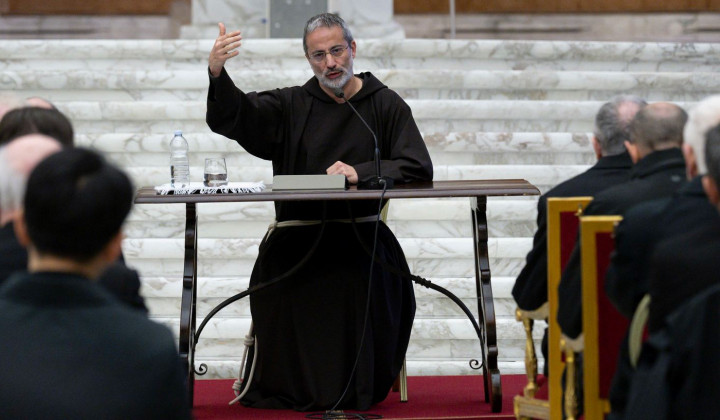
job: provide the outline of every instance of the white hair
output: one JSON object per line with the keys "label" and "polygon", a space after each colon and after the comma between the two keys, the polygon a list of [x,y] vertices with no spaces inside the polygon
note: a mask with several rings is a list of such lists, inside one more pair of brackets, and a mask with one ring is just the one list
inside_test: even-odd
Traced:
{"label": "white hair", "polygon": [[0,148],[0,213],[13,212],[22,208],[27,180],[27,176],[17,171],[10,163],[7,158],[6,146]]}
{"label": "white hair", "polygon": [[705,153],[706,135],[707,131],[720,123],[720,95],[715,95],[707,98],[698,103],[690,110],[688,119],[685,125],[683,135],[685,144],[689,145],[692,149],[694,154],[699,174],[707,174],[707,165],[705,161]]}

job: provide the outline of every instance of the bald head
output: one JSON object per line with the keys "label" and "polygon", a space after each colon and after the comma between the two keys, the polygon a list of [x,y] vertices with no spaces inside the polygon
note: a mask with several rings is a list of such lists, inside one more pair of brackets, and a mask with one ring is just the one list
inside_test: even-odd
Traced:
{"label": "bald head", "polygon": [[25,104],[26,106],[42,108],[47,109],[56,109],[56,108],[52,103],[45,99],[40,97],[30,97],[25,100]]}
{"label": "bald head", "polygon": [[683,129],[687,120],[687,113],[677,105],[665,102],[658,102],[646,106],[636,113],[630,127],[630,143],[635,147],[640,159],[654,151],[682,146],[683,141]]}
{"label": "bald head", "polygon": [[0,227],[13,219],[22,206],[26,183],[30,173],[38,163],[48,156],[62,149],[61,143],[50,137],[39,134],[30,134],[18,138],[8,143],[0,149]]}

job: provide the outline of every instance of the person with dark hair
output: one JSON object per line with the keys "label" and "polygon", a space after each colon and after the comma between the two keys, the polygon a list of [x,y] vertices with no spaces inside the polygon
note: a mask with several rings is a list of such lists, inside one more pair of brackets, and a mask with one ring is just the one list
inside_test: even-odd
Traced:
{"label": "person with dark hair", "polygon": [[[122,237],[121,228],[131,207],[134,190],[127,175],[106,162],[99,154],[86,149],[70,148],[51,155],[36,166],[28,178],[23,214],[15,223],[16,238],[29,250],[29,272],[14,274],[0,289],[0,335],[3,344],[0,348],[0,370],[11,380],[0,382],[0,413],[6,418],[147,418],[190,419],[190,413],[181,365],[170,329],[149,320],[142,314],[127,307],[93,281],[119,256]],[[37,393],[38,385],[49,391]]]}
{"label": "person with dark hair", "polygon": [[[349,202],[275,202],[277,222],[260,245],[259,254],[250,281],[251,286],[267,283],[289,272],[299,261],[307,261],[282,281],[249,297],[257,345],[248,360],[257,355],[254,369],[246,368],[242,404],[264,408],[291,408],[302,411],[317,409],[365,409],[385,399],[403,364],[415,311],[413,284],[408,278],[378,267],[378,259],[408,275],[409,267],[399,243],[385,223],[377,223],[377,259],[371,273],[371,252],[380,203],[368,199]],[[375,177],[374,136],[345,101],[350,101],[377,136],[382,174],[396,182],[431,181],[433,176],[432,161],[407,103],[369,72],[354,74],[353,67],[357,46],[346,23],[337,15],[326,13],[308,19],[302,40],[306,58],[315,76],[301,86],[246,93],[236,87],[224,67],[227,60],[238,55],[242,38],[239,31],[226,33],[224,24],[210,53],[208,69],[210,78],[206,122],[213,131],[235,140],[252,155],[271,161],[274,175],[341,174],[353,185]]]}
{"label": "person with dark hair", "polygon": [[63,113],[56,109],[51,109],[34,106],[27,106],[10,110],[4,115],[0,121],[0,145],[5,144],[14,139],[23,135],[37,133],[46,135],[55,138],[65,147],[71,147],[74,143],[74,131],[71,123]]}

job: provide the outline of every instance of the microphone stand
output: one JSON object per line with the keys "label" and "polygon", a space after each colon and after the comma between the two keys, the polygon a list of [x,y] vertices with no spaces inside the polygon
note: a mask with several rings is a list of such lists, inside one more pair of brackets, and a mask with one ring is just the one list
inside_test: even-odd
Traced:
{"label": "microphone stand", "polygon": [[333,90],[333,92],[337,98],[342,99],[353,111],[364,125],[370,132],[374,140],[375,147],[374,152],[375,176],[363,181],[359,180],[358,181],[357,189],[376,190],[390,189],[394,187],[394,180],[390,177],[384,177],[381,175],[380,162],[380,153],[378,140],[374,132],[351,103],[346,99],[343,90],[338,88]]}

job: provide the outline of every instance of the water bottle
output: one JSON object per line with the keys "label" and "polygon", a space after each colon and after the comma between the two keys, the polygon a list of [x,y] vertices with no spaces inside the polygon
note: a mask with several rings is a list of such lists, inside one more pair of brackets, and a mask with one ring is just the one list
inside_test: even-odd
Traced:
{"label": "water bottle", "polygon": [[189,186],[189,173],[188,144],[186,140],[183,136],[181,130],[176,130],[170,144],[170,160],[171,186],[176,187]]}

